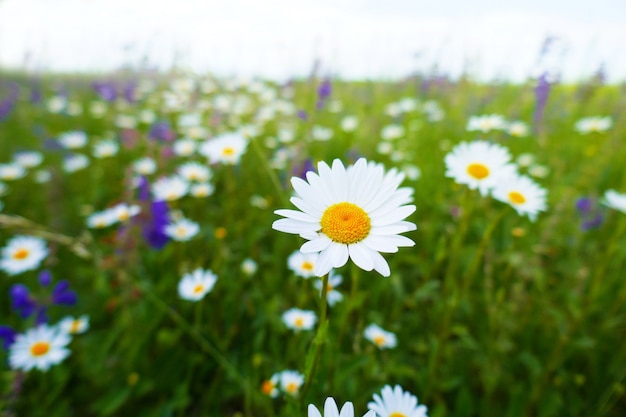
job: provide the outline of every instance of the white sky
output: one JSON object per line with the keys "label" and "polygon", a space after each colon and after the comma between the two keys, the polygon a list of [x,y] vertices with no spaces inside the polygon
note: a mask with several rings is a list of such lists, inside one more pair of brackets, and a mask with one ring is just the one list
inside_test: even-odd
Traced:
{"label": "white sky", "polygon": [[538,52],[547,34],[560,39],[549,66],[558,66],[566,80],[574,80],[591,75],[603,63],[610,80],[626,80],[626,54],[623,49],[626,38],[626,0],[530,0],[513,2],[504,0],[309,0],[0,0],[0,67],[64,71],[107,71],[128,64],[138,66],[144,56],[153,65],[166,69],[175,64],[201,72],[210,71],[219,75],[261,76],[279,79],[309,74],[315,60],[320,59],[322,72],[350,78],[387,78],[406,75],[417,69],[430,69],[436,62],[443,71],[457,75],[466,67],[475,76],[484,79],[499,77],[520,80],[535,71]]}

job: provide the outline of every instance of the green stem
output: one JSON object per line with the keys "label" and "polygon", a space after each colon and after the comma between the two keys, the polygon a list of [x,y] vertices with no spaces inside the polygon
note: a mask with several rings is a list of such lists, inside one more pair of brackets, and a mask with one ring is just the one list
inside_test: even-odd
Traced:
{"label": "green stem", "polygon": [[300,408],[303,409],[305,395],[309,388],[314,378],[317,366],[326,337],[327,321],[327,298],[328,280],[329,274],[327,274],[322,277],[322,291],[320,305],[320,317],[315,338],[311,347],[314,349],[313,358],[305,371],[305,382],[300,394]]}
{"label": "green stem", "polygon": [[277,195],[279,199],[284,205],[288,205],[288,200],[285,196],[285,193],[281,185],[278,177],[276,173],[269,164],[268,159],[261,148],[256,139],[252,138],[250,141],[254,150],[258,157],[263,167],[270,179]]}

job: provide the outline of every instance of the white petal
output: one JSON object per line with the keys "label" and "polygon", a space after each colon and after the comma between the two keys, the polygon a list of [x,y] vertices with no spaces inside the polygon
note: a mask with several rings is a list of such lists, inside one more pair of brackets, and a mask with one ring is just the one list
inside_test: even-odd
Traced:
{"label": "white petal", "polygon": [[316,262],[315,261],[314,274],[320,277],[328,273],[332,268],[332,249],[331,245],[322,251],[321,251]]}
{"label": "white petal", "polygon": [[354,417],[354,410],[353,403],[351,402],[346,402],[343,406],[339,415],[339,417]]}
{"label": "white petal", "polygon": [[363,245],[359,242],[357,243],[348,245],[348,248],[350,257],[357,266],[366,271],[370,271],[374,268],[374,264],[370,255],[372,251],[368,249]]}
{"label": "white petal", "polygon": [[362,241],[362,244],[372,250],[381,252],[390,253],[394,253],[398,251],[398,247],[394,243],[393,239],[388,239],[387,236],[376,236],[370,234],[367,238]]}
{"label": "white petal", "polygon": [[308,409],[308,417],[322,417],[322,416],[319,411],[313,404],[309,404]]}
{"label": "white petal", "polygon": [[333,242],[330,249],[332,254],[332,265],[334,268],[338,268],[346,264],[348,260],[348,245],[344,244],[338,243]]}
{"label": "white petal", "polygon": [[371,225],[375,227],[380,226],[385,226],[403,220],[414,212],[415,212],[416,208],[414,205],[405,206],[399,207],[388,213],[384,215],[379,217],[371,216]]}
{"label": "white petal", "polygon": [[339,416],[339,412],[336,404],[335,401],[332,397],[328,397],[325,402],[324,407],[324,417],[337,417]]}
{"label": "white petal", "polygon": [[332,243],[331,239],[324,235],[320,235],[319,237],[303,244],[300,249],[301,252],[306,253],[312,253],[319,252],[325,249]]}
{"label": "white petal", "polygon": [[372,254],[372,258],[374,265],[374,269],[378,272],[385,277],[391,276],[390,275],[390,269],[388,263],[380,253],[373,251]]}
{"label": "white petal", "polygon": [[295,220],[291,219],[280,219],[273,222],[272,227],[273,229],[287,233],[298,234],[305,232],[316,232],[319,228],[319,224],[313,223],[308,223]]}
{"label": "white petal", "polygon": [[410,231],[415,230],[416,226],[412,223],[402,221],[391,225],[376,227],[372,227],[370,233],[377,236],[386,235],[393,235]]}
{"label": "white petal", "polygon": [[323,213],[323,207],[319,204],[317,205],[313,204],[309,201],[305,201],[304,199],[297,197],[291,197],[290,200],[292,204],[302,211],[311,215],[320,219]]}
{"label": "white petal", "polygon": [[318,220],[309,214],[294,210],[284,209],[274,210],[275,214],[288,218],[304,222],[319,222],[319,218]]}

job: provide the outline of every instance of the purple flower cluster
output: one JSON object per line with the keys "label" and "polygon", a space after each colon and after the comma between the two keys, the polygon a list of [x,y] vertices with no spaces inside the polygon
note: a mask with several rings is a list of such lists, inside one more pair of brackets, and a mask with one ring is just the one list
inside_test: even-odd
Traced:
{"label": "purple flower cluster", "polygon": [[595,200],[589,197],[581,197],[575,201],[575,206],[581,218],[580,230],[587,231],[599,227],[602,223],[604,219],[604,216],[599,206]]}

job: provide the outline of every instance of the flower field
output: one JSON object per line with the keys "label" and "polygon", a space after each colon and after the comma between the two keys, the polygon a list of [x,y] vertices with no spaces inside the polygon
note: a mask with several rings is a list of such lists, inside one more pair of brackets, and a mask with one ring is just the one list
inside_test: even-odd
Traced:
{"label": "flower field", "polygon": [[0,416],[135,416],[483,417],[618,416],[626,415],[626,104],[624,85],[605,85],[597,77],[571,86],[543,76],[518,85],[418,76],[395,82],[351,82],[315,76],[282,84],[262,80],[224,79],[182,72],[163,74],[131,72],[89,77],[3,75],[0,84],[0,300]]}

